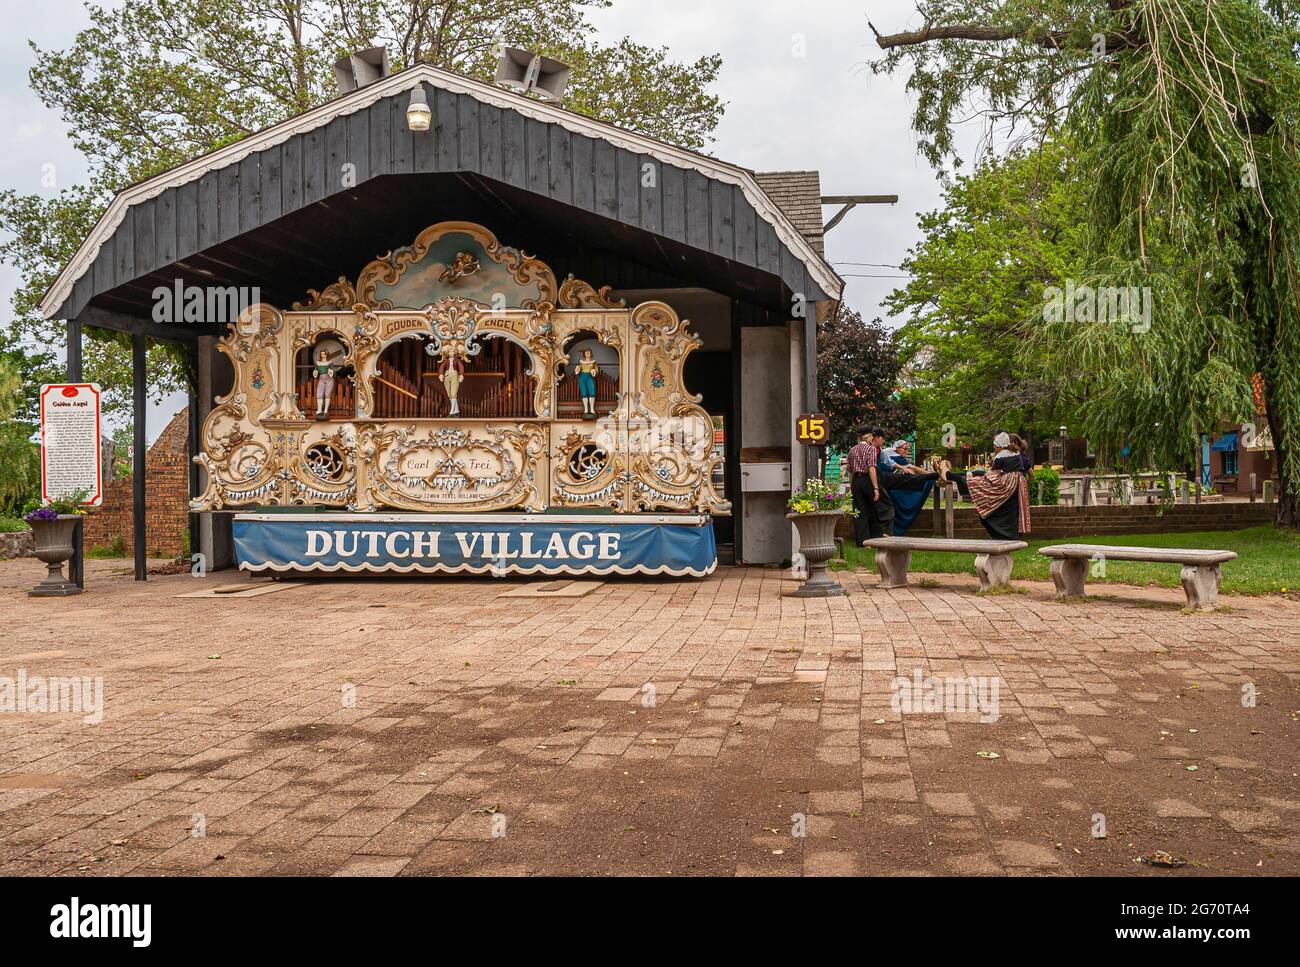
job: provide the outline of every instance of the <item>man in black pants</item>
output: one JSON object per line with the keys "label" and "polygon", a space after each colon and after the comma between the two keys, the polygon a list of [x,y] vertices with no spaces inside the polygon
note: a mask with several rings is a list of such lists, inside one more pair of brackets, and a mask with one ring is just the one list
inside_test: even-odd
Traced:
{"label": "man in black pants", "polygon": [[864,427],[857,431],[858,443],[850,450],[847,463],[851,478],[851,490],[854,507],[857,512],[854,522],[856,543],[860,548],[867,539],[884,536],[884,530],[877,506],[877,501],[880,491],[876,466],[880,450],[874,443],[874,434],[871,428]]}

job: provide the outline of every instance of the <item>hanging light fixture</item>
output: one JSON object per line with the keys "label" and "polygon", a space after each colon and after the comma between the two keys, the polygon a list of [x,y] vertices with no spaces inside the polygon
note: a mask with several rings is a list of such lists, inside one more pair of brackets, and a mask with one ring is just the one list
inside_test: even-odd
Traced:
{"label": "hanging light fixture", "polygon": [[412,89],[410,101],[406,113],[409,129],[414,132],[423,132],[429,129],[431,122],[431,113],[422,82],[417,82],[416,86]]}

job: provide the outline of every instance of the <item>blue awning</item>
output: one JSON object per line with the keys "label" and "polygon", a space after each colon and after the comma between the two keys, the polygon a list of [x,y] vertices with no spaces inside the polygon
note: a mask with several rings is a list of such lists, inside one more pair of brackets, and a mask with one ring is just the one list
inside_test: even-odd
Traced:
{"label": "blue awning", "polygon": [[1234,431],[1226,433],[1213,443],[1212,450],[1222,452],[1234,452],[1238,450],[1238,433]]}

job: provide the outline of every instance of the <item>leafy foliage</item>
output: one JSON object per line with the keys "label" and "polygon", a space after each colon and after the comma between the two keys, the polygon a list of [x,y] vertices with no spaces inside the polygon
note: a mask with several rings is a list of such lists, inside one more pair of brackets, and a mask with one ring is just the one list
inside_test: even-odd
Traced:
{"label": "leafy foliage", "polygon": [[89,512],[85,502],[91,493],[85,489],[79,489],[69,494],[44,501],[39,501],[33,498],[24,505],[24,518],[28,524],[68,515],[84,516]]}
{"label": "leafy foliage", "polygon": [[1053,374],[1045,351],[1026,351],[1026,342],[1041,323],[1044,287],[1078,272],[1083,253],[1082,228],[1078,215],[1084,187],[1072,162],[1073,149],[1067,142],[1051,141],[1038,150],[1021,149],[987,159],[971,174],[946,182],[943,207],[920,217],[923,239],[901,263],[912,279],[886,299],[891,314],[908,319],[899,331],[899,346],[905,365],[907,398],[916,401],[919,438],[937,445],[949,424],[962,439],[984,438],[991,427],[1004,427],[1036,440],[1053,434],[1060,423],[1073,423],[1078,381]]}
{"label": "leafy foliage", "polygon": [[133,470],[131,452],[134,445],[134,423],[131,422],[113,429],[112,440],[114,447],[114,454],[111,466],[111,474],[113,479],[126,479],[130,477]]}
{"label": "leafy foliage", "polygon": [[1300,145],[1297,141],[1300,105],[1300,3],[1292,0],[930,0],[917,4],[927,26],[904,34],[877,37],[887,54],[873,69],[888,72],[908,64],[917,105],[914,120],[924,154],[937,165],[952,155],[951,127],[972,99],[990,127],[1014,139],[1065,134],[1076,148],[1075,164],[1089,178],[1081,210],[1086,251],[1079,284],[1141,287],[1151,292],[1155,316],[1148,332],[1114,319],[1082,325],[1062,320],[1042,328],[1042,344],[1061,376],[1083,380],[1085,432],[1112,455],[1127,445],[1135,456],[1165,469],[1187,468],[1195,459],[1199,434],[1225,419],[1250,420],[1252,376],[1260,374],[1281,472],[1279,522],[1300,526],[1300,366]]}
{"label": "leafy foliage", "polygon": [[[726,105],[710,91],[722,64],[718,54],[679,63],[665,50],[623,39],[613,46],[600,45],[585,14],[611,0],[126,0],[119,4],[88,7],[91,22],[65,50],[46,50],[31,44],[37,62],[28,76],[32,89],[70,124],[72,140],[89,162],[92,183],[48,197],[0,192],[0,232],[12,236],[0,246],[0,258],[19,268],[23,280],[14,302],[15,329],[28,345],[62,346],[62,326],[42,320],[35,306],[117,190],[325,102],[335,96],[333,62],[340,55],[378,44],[387,45],[394,70],[422,62],[490,81],[501,45],[521,47],[556,57],[574,68],[564,104],[569,108],[696,150],[708,144]],[[86,377],[103,385],[105,412],[122,412],[130,406],[130,358],[114,338],[92,330],[83,361]],[[183,359],[166,346],[153,346],[149,353],[150,394],[156,400],[187,385]]]}
{"label": "leafy foliage", "polygon": [[30,441],[36,427],[32,423],[17,417],[25,402],[22,375],[19,369],[10,359],[0,356],[0,516],[14,516],[40,489],[40,468],[38,447]]}
{"label": "leafy foliage", "polygon": [[793,493],[789,499],[787,506],[792,513],[801,514],[828,512],[840,512],[852,516],[856,514],[850,493],[819,477],[808,478],[803,488]]}
{"label": "leafy foliage", "polygon": [[831,447],[846,451],[856,442],[855,429],[865,424],[880,424],[896,435],[907,435],[915,425],[915,411],[912,404],[900,399],[897,392],[901,363],[896,335],[877,320],[867,324],[859,314],[841,303],[835,314],[820,324],[818,332],[818,392],[820,405],[831,421]]}
{"label": "leafy foliage", "polygon": [[665,49],[645,47],[625,38],[612,48],[599,45],[585,12],[609,5],[610,0],[207,0],[127,0],[118,8],[90,7],[91,24],[66,51],[46,51],[31,45],[39,60],[29,79],[45,103],[76,123],[73,140],[98,171],[110,172],[124,182],[139,180],[334,98],[333,61],[341,55],[374,45],[386,45],[395,71],[422,62],[488,81],[494,76],[500,46],[516,46],[553,56],[573,66],[566,106],[694,149],[704,146],[721,117],[723,103],[708,91],[722,64],[717,54],[686,64],[673,62]]}
{"label": "leafy foliage", "polygon": [[[1051,465],[1041,465],[1033,469],[1033,488],[1031,492],[1031,498],[1037,503],[1043,505],[1059,505],[1061,476],[1059,471]],[[1038,497],[1041,485],[1041,499]]]}

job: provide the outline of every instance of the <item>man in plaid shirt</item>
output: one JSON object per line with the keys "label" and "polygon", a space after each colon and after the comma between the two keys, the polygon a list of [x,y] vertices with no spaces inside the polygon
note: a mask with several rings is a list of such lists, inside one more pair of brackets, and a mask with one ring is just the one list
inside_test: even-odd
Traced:
{"label": "man in plaid shirt", "polygon": [[880,451],[876,443],[877,433],[871,428],[864,427],[857,430],[858,442],[848,453],[848,469],[851,475],[851,490],[854,506],[858,513],[854,520],[856,543],[860,548],[867,539],[884,536],[884,528],[876,504],[877,500],[885,499],[878,480],[877,467]]}

